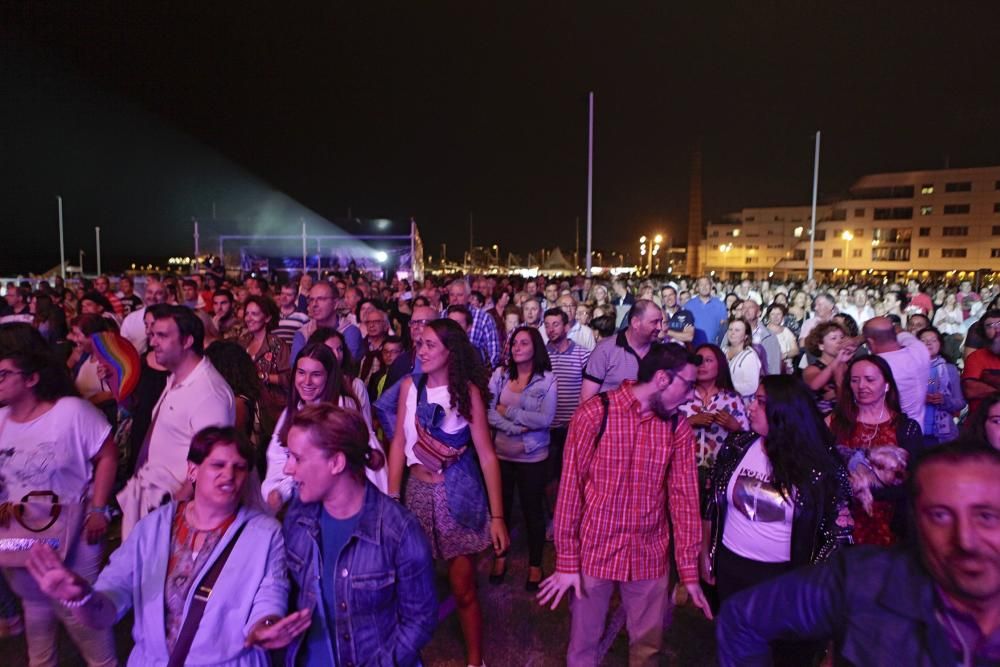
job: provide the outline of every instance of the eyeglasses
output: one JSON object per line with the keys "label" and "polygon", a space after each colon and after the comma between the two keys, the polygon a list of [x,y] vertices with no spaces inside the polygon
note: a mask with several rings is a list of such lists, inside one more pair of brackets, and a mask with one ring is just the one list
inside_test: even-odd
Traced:
{"label": "eyeglasses", "polygon": [[0,370],[0,383],[3,383],[9,376],[16,375],[24,375],[24,371],[8,370]]}
{"label": "eyeglasses", "polygon": [[1000,329],[1000,321],[996,321],[994,322],[985,324],[983,328],[990,329]]}
{"label": "eyeglasses", "polygon": [[423,327],[435,320],[432,319],[411,319],[409,323],[410,328],[419,327]]}

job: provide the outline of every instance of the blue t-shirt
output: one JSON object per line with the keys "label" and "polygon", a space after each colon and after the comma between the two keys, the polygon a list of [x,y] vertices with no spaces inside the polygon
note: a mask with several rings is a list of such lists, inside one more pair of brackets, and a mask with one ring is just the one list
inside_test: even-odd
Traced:
{"label": "blue t-shirt", "polygon": [[700,297],[695,297],[686,302],[684,308],[689,311],[694,318],[695,332],[694,344],[699,345],[705,343],[717,343],[721,328],[721,322],[728,319],[728,312],[724,303],[716,297],[711,297],[707,303],[703,302]]}
{"label": "blue t-shirt", "polygon": [[[320,521],[322,566],[322,574],[321,589],[325,614],[331,640],[337,636],[336,631],[336,569],[341,551],[353,534],[360,520],[361,512],[345,519],[335,519],[324,508],[321,513]],[[335,645],[332,649],[335,665],[339,664]]]}

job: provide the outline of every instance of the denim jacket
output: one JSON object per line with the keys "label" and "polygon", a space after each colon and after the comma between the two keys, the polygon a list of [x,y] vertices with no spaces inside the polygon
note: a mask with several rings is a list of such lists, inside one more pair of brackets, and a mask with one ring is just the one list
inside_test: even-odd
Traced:
{"label": "denim jacket", "polygon": [[[302,503],[296,496],[284,520],[287,561],[293,589],[293,605],[296,609],[313,608],[310,631],[295,640],[286,651],[286,665],[333,665],[335,650],[341,667],[421,665],[419,651],[431,638],[437,623],[438,602],[435,589],[433,560],[429,544],[416,517],[368,482],[359,523],[338,557],[335,582],[321,582],[322,558],[320,543],[320,503]],[[335,586],[337,603],[336,636],[330,637],[322,596],[322,585]],[[308,663],[299,663],[299,655],[309,647],[309,638],[323,640],[312,644],[313,650],[322,645],[327,652],[319,655],[308,654]]]}
{"label": "denim jacket", "polygon": [[465,451],[458,459],[444,470],[446,498],[449,510],[457,522],[463,526],[475,530],[481,529],[487,521],[488,511],[487,498],[479,463],[474,447],[468,446],[471,442],[471,428],[468,424],[458,433],[448,433],[441,428],[445,418],[445,409],[441,405],[427,401],[426,384],[427,379],[425,374],[414,374],[412,378],[417,394],[417,401],[415,419],[417,424],[426,429],[430,436],[446,446],[456,449],[466,447]]}
{"label": "denim jacket", "polygon": [[557,388],[555,374],[548,370],[541,375],[533,375],[524,390],[520,395],[518,406],[507,409],[505,417],[496,410],[503,389],[511,381],[507,369],[503,367],[496,369],[490,379],[489,388],[492,396],[488,410],[488,420],[491,426],[510,436],[520,436],[524,443],[525,453],[530,455],[540,449],[549,445],[551,428],[557,405]]}

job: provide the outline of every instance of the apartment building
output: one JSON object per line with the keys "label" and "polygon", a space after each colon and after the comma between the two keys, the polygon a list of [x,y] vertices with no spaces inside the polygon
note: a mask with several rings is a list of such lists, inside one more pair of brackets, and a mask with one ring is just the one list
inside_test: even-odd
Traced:
{"label": "apartment building", "polygon": [[[1000,166],[866,175],[852,185],[845,199],[818,208],[813,256],[815,273],[824,278],[855,278],[860,272],[892,278],[916,274],[923,278],[975,273],[988,277],[1000,270]],[[745,209],[708,226],[703,252],[705,257],[704,271],[728,276],[741,275],[752,278],[804,276],[808,269],[810,206]]]}

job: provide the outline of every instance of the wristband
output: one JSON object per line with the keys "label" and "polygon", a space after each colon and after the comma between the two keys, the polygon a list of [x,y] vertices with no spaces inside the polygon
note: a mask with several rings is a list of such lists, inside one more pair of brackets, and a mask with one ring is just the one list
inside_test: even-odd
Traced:
{"label": "wristband", "polygon": [[91,588],[88,593],[78,600],[74,601],[60,600],[60,603],[67,608],[74,609],[82,607],[88,603],[93,597],[95,593],[94,589]]}

